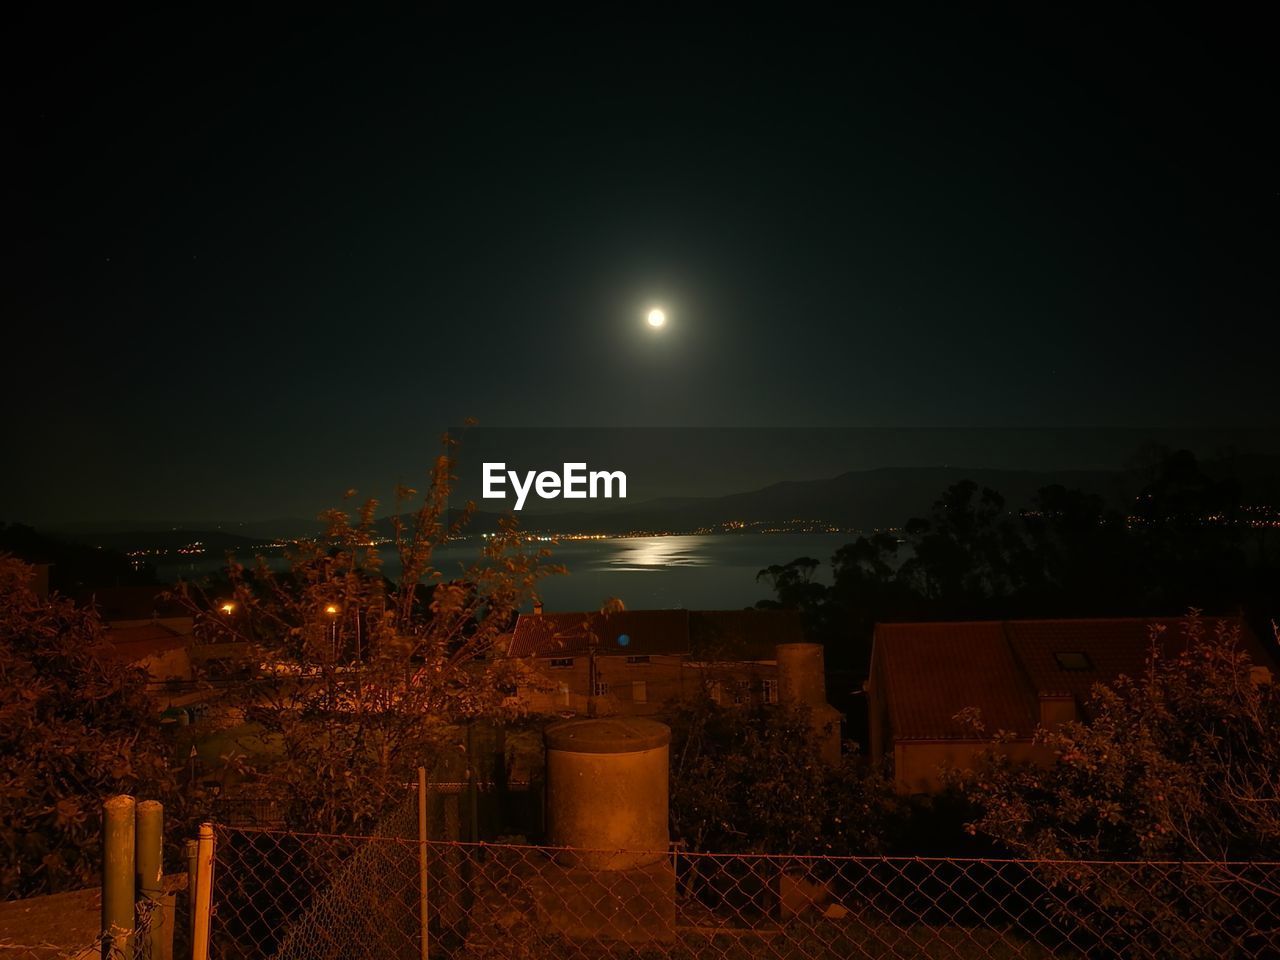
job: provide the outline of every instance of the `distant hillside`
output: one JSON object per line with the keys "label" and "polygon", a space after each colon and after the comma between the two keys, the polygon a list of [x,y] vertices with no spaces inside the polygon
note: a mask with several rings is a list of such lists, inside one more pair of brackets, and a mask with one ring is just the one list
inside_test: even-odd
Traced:
{"label": "distant hillside", "polygon": [[134,550],[163,550],[174,551],[199,542],[208,553],[219,554],[229,550],[246,553],[268,542],[267,537],[251,537],[214,530],[184,529],[170,530],[127,530],[84,535],[79,538],[82,542],[98,548],[126,552]]}
{"label": "distant hillside", "polygon": [[46,525],[41,527],[63,536],[86,542],[96,537],[114,535],[124,530],[149,535],[171,531],[204,532],[210,531],[236,535],[259,541],[267,541],[279,538],[295,538],[317,535],[323,526],[316,518],[285,517],[265,520],[244,521],[173,519],[166,520],[113,522],[105,521],[66,522]]}
{"label": "distant hillside", "polygon": [[[947,486],[967,479],[1000,492],[1011,511],[1025,506],[1039,489],[1055,483],[1097,494],[1118,509],[1131,500],[1142,485],[1141,471],[1115,470],[1033,471],[948,467],[893,467],[849,472],[821,480],[779,482],[756,490],[713,497],[672,497],[639,502],[603,501],[597,509],[563,511],[564,501],[552,501],[550,510],[528,509],[518,515],[522,528],[533,531],[618,534],[633,531],[689,531],[734,521],[776,523],[791,520],[820,520],[847,529],[866,531],[901,526],[908,518],[924,515]],[[133,525],[123,532],[95,524],[61,528],[65,537],[100,547],[120,549],[176,549],[199,538],[210,553],[232,549],[246,554],[275,538],[318,534],[320,522],[292,518],[273,521]],[[1201,468],[1212,477],[1235,477],[1240,481],[1244,503],[1280,504],[1280,456],[1244,455],[1201,461]],[[479,509],[466,531],[472,535],[497,531],[502,513]],[[380,534],[391,536],[393,519],[386,516],[376,523]]]}
{"label": "distant hillside", "polygon": [[1025,505],[1039,488],[1057,483],[1094,492],[1115,503],[1132,494],[1131,486],[1119,472],[1081,471],[1055,473],[941,467],[935,468],[890,468],[852,472],[824,480],[779,482],[758,490],[712,498],[667,498],[591,512],[559,513],[553,516],[528,513],[521,518],[524,526],[533,530],[545,524],[564,532],[623,532],[629,530],[688,530],[739,520],[749,522],[780,522],[790,520],[822,520],[845,528],[870,529],[899,526],[908,518],[923,514],[948,486],[967,478],[1002,493],[1011,510]]}

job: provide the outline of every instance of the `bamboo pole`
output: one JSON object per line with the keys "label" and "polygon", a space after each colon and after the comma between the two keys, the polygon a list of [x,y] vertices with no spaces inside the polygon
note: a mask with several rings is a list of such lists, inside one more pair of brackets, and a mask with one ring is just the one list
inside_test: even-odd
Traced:
{"label": "bamboo pole", "polygon": [[132,957],[135,902],[135,799],[127,795],[118,795],[104,800],[103,809],[102,947],[102,956],[108,960]]}
{"label": "bamboo pole", "polygon": [[429,954],[428,859],[428,809],[427,776],[425,767],[418,767],[418,821],[419,855],[420,907],[420,960],[428,960]]}
{"label": "bamboo pole", "polygon": [[200,826],[197,851],[195,908],[193,916],[193,931],[192,954],[193,960],[208,960],[209,955],[213,873],[214,863],[214,838],[212,824],[206,822]]}

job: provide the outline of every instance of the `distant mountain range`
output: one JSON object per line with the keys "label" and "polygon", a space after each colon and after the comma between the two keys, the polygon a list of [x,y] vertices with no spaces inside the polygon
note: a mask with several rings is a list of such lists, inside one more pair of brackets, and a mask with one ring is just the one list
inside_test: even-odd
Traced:
{"label": "distant mountain range", "polygon": [[[967,479],[1000,492],[1011,511],[1024,507],[1041,487],[1057,484],[1094,493],[1118,508],[1132,499],[1142,485],[1138,476],[1120,470],[1032,471],[954,467],[893,467],[845,473],[828,479],[779,482],[756,490],[714,497],[667,497],[637,503],[617,502],[600,509],[550,512],[527,510],[520,515],[521,527],[536,532],[620,534],[637,531],[689,532],[739,521],[755,524],[778,524],[798,520],[820,521],[847,530],[868,531],[900,526],[910,517],[923,515],[949,485]],[[245,522],[173,522],[123,525],[93,524],[68,525],[51,531],[73,540],[114,549],[177,549],[199,539],[210,554],[233,550],[244,553],[277,539],[311,536],[320,532],[319,521],[283,517],[277,520]],[[1280,503],[1280,457],[1252,456],[1231,461],[1203,461],[1202,468],[1212,476],[1233,475],[1241,481],[1247,503]],[[477,511],[467,532],[478,534],[496,531],[502,514],[495,511]],[[393,529],[389,516],[378,521],[379,532],[389,535]]]}

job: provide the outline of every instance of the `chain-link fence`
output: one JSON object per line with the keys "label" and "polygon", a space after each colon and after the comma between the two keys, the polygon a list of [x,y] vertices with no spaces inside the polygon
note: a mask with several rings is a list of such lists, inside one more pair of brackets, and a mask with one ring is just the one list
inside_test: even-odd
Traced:
{"label": "chain-link fence", "polygon": [[396,834],[411,830],[407,823],[383,836],[359,838],[243,828],[218,829],[212,955],[220,960],[455,957],[517,958],[678,957],[768,958],[869,957],[1280,957],[1280,863],[1055,862],[981,859],[822,857],[644,851],[596,851],[523,845],[420,840]]}
{"label": "chain-link fence", "polygon": [[[9,902],[0,913],[0,960],[166,960],[174,955],[165,938],[173,923],[172,897],[163,902],[142,897],[136,902],[135,926],[131,934],[113,939],[95,931],[101,927],[101,907],[97,889],[89,889]],[[152,938],[153,929],[161,936],[158,942]],[[170,914],[167,918],[162,914],[167,908]]]}

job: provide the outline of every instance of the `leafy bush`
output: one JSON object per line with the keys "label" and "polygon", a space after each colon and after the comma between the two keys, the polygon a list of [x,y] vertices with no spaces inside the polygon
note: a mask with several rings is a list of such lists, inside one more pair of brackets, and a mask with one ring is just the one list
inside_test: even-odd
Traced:
{"label": "leafy bush", "polygon": [[970,827],[1030,856],[1059,859],[1176,859],[1209,860],[1280,857],[1280,744],[1273,735],[1280,726],[1280,686],[1255,676],[1250,656],[1241,648],[1239,629],[1220,621],[1211,629],[1194,610],[1171,643],[1155,628],[1146,673],[1096,686],[1085,720],[1038,731],[1037,740],[1054,759],[1048,766],[1015,763],[994,749],[963,780],[963,789],[982,811]]}
{"label": "leafy bush", "polygon": [[874,853],[883,850],[889,822],[899,813],[900,801],[886,780],[847,757],[836,767],[822,763],[805,710],[782,706],[724,709],[707,702],[683,709],[672,721],[671,774],[671,816],[674,834],[696,850],[811,854]]}
{"label": "leafy bush", "polygon": [[97,615],[62,598],[41,599],[31,590],[32,568],[16,559],[0,556],[0,899],[77,888],[94,880],[100,865],[100,812],[102,799],[117,793],[140,793],[162,799],[172,788],[168,747],[145,689],[146,673],[115,658]]}

